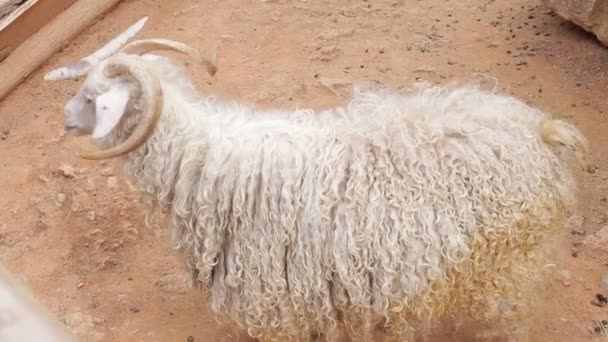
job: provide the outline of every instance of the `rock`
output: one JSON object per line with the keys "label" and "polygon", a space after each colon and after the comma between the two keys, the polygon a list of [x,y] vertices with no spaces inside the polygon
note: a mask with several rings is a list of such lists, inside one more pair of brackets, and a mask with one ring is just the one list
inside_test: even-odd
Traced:
{"label": "rock", "polygon": [[584,241],[584,245],[591,248],[604,252],[608,252],[608,225],[603,227],[599,230],[593,234],[586,237]]}
{"label": "rock", "polygon": [[558,272],[558,276],[561,281],[566,282],[570,282],[572,278],[572,275],[570,271],[566,270],[562,270]]}
{"label": "rock", "polygon": [[316,56],[312,57],[313,60],[319,60],[325,62],[331,61],[343,54],[342,49],[334,45],[329,45],[331,46],[320,47],[317,52]]}
{"label": "rock", "polygon": [[97,186],[94,180],[90,178],[89,177],[86,181],[85,189],[90,192],[94,193],[94,190],[96,190]]}
{"label": "rock", "polygon": [[[339,47],[335,46],[331,45],[333,46],[329,46],[323,47],[320,49],[320,53],[325,56],[327,56],[328,60],[332,59],[338,56],[342,51]],[[323,58],[320,60],[324,60]]]}
{"label": "rock", "polygon": [[600,288],[608,294],[608,275],[602,275],[600,279]]}
{"label": "rock", "polygon": [[135,304],[134,304],[130,306],[129,309],[131,312],[136,313],[140,311],[141,309],[139,305]]}
{"label": "rock", "polygon": [[172,298],[179,294],[183,294],[191,289],[191,276],[186,272],[179,272],[165,275],[155,282],[155,286],[160,293],[161,297],[168,298],[166,297]]}
{"label": "rock", "polygon": [[593,174],[598,172],[599,168],[600,167],[594,164],[589,164],[587,167],[586,171],[589,173]]}
{"label": "rock", "polygon": [[71,314],[64,319],[65,322],[72,332],[74,333],[83,340],[95,342],[100,341],[104,338],[105,334],[99,331],[97,327],[98,324],[103,323],[103,319],[100,319],[84,313],[78,311]]}
{"label": "rock", "polygon": [[58,169],[59,174],[67,178],[73,178],[76,176],[77,170],[73,167],[67,164],[61,164],[59,168]]}
{"label": "rock", "polygon": [[584,235],[584,230],[583,232],[582,228],[584,221],[584,217],[580,215],[573,215],[568,219],[567,226],[570,230],[572,234],[577,235]]}
{"label": "rock", "polygon": [[107,179],[107,184],[108,188],[113,189],[117,188],[118,186],[118,178],[113,176]]}
{"label": "rock", "polygon": [[94,221],[96,216],[96,213],[94,211],[91,211],[87,212],[86,216],[89,221]]}
{"label": "rock", "polygon": [[114,173],[112,169],[108,167],[106,167],[100,170],[100,174],[105,177],[108,177],[113,176]]}
{"label": "rock", "polygon": [[571,21],[587,31],[595,34],[599,41],[608,46],[608,1],[600,0],[543,0],[543,3],[550,8],[560,16],[565,19]]}

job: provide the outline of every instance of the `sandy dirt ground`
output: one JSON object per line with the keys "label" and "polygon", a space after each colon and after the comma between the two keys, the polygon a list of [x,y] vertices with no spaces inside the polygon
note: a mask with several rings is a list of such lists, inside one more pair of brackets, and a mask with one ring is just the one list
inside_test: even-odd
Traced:
{"label": "sandy dirt ground", "polygon": [[[498,91],[518,96],[535,106],[576,123],[592,143],[594,168],[580,174],[580,210],[570,223],[568,241],[563,245],[564,259],[555,265],[559,269],[533,327],[533,341],[582,341],[606,339],[593,321],[608,320],[608,308],[595,296],[602,292],[601,277],[608,274],[608,231],[607,192],[608,165],[604,156],[608,148],[607,89],[608,51],[592,37],[543,8],[539,1],[509,0],[500,1],[444,0],[226,0],[193,1],[127,0],[80,35],[0,104],[0,261],[28,285],[39,299],[85,341],[247,341],[229,328],[216,325],[199,291],[189,289],[178,253],[170,248],[168,231],[143,227],[143,213],[137,196],[125,181],[118,162],[103,163],[78,160],[73,153],[89,142],[63,134],[62,107],[81,82],[44,83],[41,76],[52,67],[80,58],[146,14],[151,18],[139,37],[160,37],[180,40],[208,52],[218,45],[219,74],[210,80],[199,65],[190,67],[201,92],[269,106],[319,108],[345,102],[351,82],[379,81],[397,88],[419,81],[447,83],[482,79],[498,81]],[[467,338],[444,336],[444,341],[466,341]],[[322,85],[334,82],[335,94]]]}

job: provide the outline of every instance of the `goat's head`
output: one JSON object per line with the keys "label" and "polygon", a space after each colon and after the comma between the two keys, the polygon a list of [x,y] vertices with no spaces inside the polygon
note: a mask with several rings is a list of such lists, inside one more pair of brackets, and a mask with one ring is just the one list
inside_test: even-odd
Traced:
{"label": "goat's head", "polygon": [[142,145],[153,132],[162,110],[163,95],[159,78],[149,67],[145,60],[152,55],[142,56],[148,52],[156,50],[171,50],[183,53],[206,66],[210,75],[214,75],[217,70],[215,64],[200,55],[197,50],[179,42],[163,39],[143,39],[127,43],[145,24],[148,17],[144,17],[97,51],[81,60],[51,71],[45,75],[45,80],[52,81],[86,78],[79,90],[64,106],[64,123],[66,131],[73,135],[90,135],[94,140],[108,135],[117,125],[131,113],[140,113],[141,119],[132,132],[122,143],[105,150],[79,154],[82,159],[107,159],[127,154]]}

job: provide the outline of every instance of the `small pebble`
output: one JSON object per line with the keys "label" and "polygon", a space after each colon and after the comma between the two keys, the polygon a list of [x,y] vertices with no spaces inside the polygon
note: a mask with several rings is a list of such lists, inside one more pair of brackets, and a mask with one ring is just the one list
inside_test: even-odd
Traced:
{"label": "small pebble", "polygon": [[594,164],[590,164],[587,168],[587,172],[592,174],[596,173],[599,169],[599,167],[598,166]]}
{"label": "small pebble", "polygon": [[189,336],[187,339],[188,342],[194,342],[195,340],[196,339],[192,336]]}
{"label": "small pebble", "polygon": [[100,174],[105,177],[108,177],[113,175],[113,170],[111,168],[107,167],[102,169],[101,168]]}
{"label": "small pebble", "polygon": [[118,178],[116,177],[109,177],[107,180],[107,184],[108,188],[113,189],[118,187]]}
{"label": "small pebble", "polygon": [[67,178],[74,178],[76,174],[76,169],[73,167],[67,164],[61,164],[58,170],[61,175]]}
{"label": "small pebble", "polygon": [[90,221],[94,221],[96,216],[95,212],[93,211],[89,211],[88,213],[87,211],[86,218]]}
{"label": "small pebble", "polygon": [[606,275],[602,275],[600,279],[600,285],[601,289],[608,293],[608,276]]}
{"label": "small pebble", "polygon": [[571,281],[572,277],[572,275],[570,271],[566,270],[562,270],[558,272],[558,275],[559,277],[562,281],[567,282]]}

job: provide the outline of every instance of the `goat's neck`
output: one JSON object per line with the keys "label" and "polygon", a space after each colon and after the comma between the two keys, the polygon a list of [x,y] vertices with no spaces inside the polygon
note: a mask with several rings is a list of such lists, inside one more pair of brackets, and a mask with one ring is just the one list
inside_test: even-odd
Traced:
{"label": "goat's neck", "polygon": [[184,169],[191,170],[196,168],[183,168],[184,163],[196,163],[200,165],[199,170],[203,167],[208,148],[210,130],[216,130],[222,123],[218,120],[209,119],[203,114],[190,111],[183,113],[164,114],[159,121],[154,133],[145,144],[128,156],[126,166],[126,172],[131,181],[141,191],[151,196],[163,206],[169,206],[173,199],[175,184],[181,179],[197,177],[198,175],[184,174]]}

